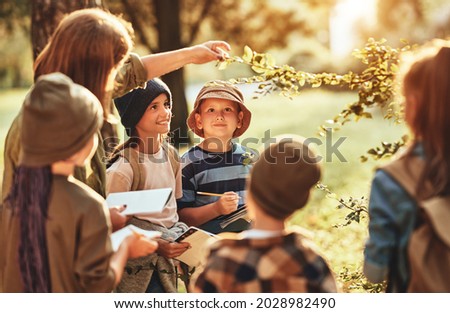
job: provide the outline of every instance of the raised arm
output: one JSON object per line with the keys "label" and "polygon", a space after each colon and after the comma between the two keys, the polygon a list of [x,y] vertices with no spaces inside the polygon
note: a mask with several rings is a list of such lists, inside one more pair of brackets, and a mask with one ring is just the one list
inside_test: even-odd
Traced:
{"label": "raised arm", "polygon": [[190,47],[180,49],[171,51],[153,54],[141,57],[141,59],[147,71],[147,78],[150,79],[161,76],[178,69],[187,64],[202,64],[217,60],[221,60],[227,55],[227,51],[230,51],[230,45],[223,41],[209,41],[204,43]]}

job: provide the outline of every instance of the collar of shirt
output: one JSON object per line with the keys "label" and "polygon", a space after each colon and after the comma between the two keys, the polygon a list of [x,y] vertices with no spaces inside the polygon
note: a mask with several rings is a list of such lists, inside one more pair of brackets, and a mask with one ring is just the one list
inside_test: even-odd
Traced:
{"label": "collar of shirt", "polygon": [[284,234],[284,231],[272,231],[257,229],[250,229],[252,230],[248,230],[241,233],[241,238],[246,239],[262,239],[276,237],[280,236]]}

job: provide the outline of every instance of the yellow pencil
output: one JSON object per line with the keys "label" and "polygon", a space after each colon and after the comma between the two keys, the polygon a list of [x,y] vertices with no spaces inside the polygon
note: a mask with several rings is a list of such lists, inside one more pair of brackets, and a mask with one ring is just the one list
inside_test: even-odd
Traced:
{"label": "yellow pencil", "polygon": [[[223,196],[227,196],[227,194],[223,194],[215,193],[205,192],[197,191],[198,196],[199,195],[212,196],[222,197]],[[240,196],[237,197],[240,199]]]}
{"label": "yellow pencil", "polygon": [[197,191],[197,194],[201,195],[210,196],[214,196],[221,197],[225,195],[226,194],[221,194],[215,193],[205,192]]}

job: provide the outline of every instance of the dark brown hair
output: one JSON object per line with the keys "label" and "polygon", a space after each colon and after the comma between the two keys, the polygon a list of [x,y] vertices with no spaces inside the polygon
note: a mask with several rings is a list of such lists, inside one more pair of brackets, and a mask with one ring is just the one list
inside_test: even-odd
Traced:
{"label": "dark brown hair", "polygon": [[100,9],[84,9],[73,12],[62,19],[60,23],[46,46],[38,56],[34,64],[35,80],[41,75],[56,72],[60,72],[70,77],[74,82],[87,88],[101,101],[106,117],[109,113],[110,96],[107,92],[109,76],[112,70],[119,65],[128,55],[133,45],[131,37],[133,33],[132,28],[122,19]]}
{"label": "dark brown hair", "polygon": [[13,183],[10,194],[6,200],[11,206],[13,210],[13,214],[17,216],[20,222],[20,236],[18,254],[18,259],[24,292],[51,292],[51,286],[46,235],[46,220],[48,216],[48,203],[52,180],[52,176],[50,166],[35,168],[23,166],[19,166],[16,170]]}

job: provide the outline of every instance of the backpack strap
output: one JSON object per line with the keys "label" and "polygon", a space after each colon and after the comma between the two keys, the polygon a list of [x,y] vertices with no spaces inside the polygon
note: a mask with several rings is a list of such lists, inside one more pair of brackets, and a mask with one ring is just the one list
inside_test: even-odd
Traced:
{"label": "backpack strap", "polygon": [[434,230],[438,236],[446,245],[450,247],[450,232],[448,229],[448,221],[450,221],[450,196],[438,197],[433,197],[425,201],[421,202],[421,206],[423,210],[424,210],[432,225]]}
{"label": "backpack strap", "polygon": [[402,157],[391,162],[386,165],[382,166],[380,169],[386,172],[402,186],[410,196],[416,199],[416,194],[417,184],[422,173],[424,168],[424,162],[417,157],[410,158],[406,158]]}
{"label": "backpack strap", "polygon": [[431,182],[425,182],[424,189],[419,196],[417,193],[417,183],[424,169],[425,165],[424,161],[418,157],[406,158],[402,157],[380,168],[391,175],[399,184],[401,184],[411,197],[417,202],[420,209],[417,223],[420,224],[423,220],[425,218],[431,222],[435,231],[441,239],[443,241],[450,246],[450,234],[447,222],[443,223],[443,221],[450,221],[450,196],[433,196],[433,190]]}
{"label": "backpack strap", "polygon": [[168,156],[169,162],[171,165],[174,176],[176,176],[177,172],[179,171],[180,165],[180,157],[175,147],[167,142],[168,141],[164,141],[162,145],[162,147],[166,152]]}
{"label": "backpack strap", "polygon": [[[117,160],[119,156],[124,158],[130,165],[132,169],[133,173],[133,178],[132,182],[131,191],[143,190],[145,186],[145,168],[143,165],[144,161],[142,155],[136,150],[130,147],[128,147],[119,151],[116,155],[111,158],[111,164]],[[163,142],[162,147],[167,153],[169,162],[171,166],[174,177],[179,170],[180,166],[180,158],[178,153],[175,147],[171,145],[167,142]]]}
{"label": "backpack strap", "polygon": [[398,158],[384,166],[379,168],[387,173],[402,186],[409,195],[418,202],[421,202],[421,200],[429,198],[433,194],[433,190],[432,186],[430,182],[425,182],[424,189],[420,191],[420,194],[417,194],[417,189],[419,180],[425,168],[425,162],[420,157],[416,156],[407,156],[404,154]]}
{"label": "backpack strap", "polygon": [[145,186],[145,169],[143,166],[143,160],[139,152],[132,148],[128,147],[120,151],[119,155],[123,157],[130,165],[132,169],[133,173],[133,178],[132,182],[131,191],[143,190]]}

